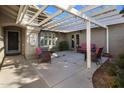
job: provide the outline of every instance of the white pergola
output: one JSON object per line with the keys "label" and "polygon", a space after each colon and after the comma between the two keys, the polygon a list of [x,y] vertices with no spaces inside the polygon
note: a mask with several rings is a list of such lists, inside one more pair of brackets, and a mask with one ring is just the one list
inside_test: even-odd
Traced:
{"label": "white pergola", "polygon": [[[23,12],[19,12],[18,15],[17,22],[15,23],[19,23],[20,21],[24,24],[29,25],[41,27],[42,30],[45,30],[54,31],[67,33],[69,32],[81,30],[86,29],[87,54],[87,68],[91,68],[91,45],[90,47],[91,41],[91,28],[99,27],[103,27],[106,31],[106,52],[109,53],[109,30],[107,25],[117,24],[119,23],[123,23],[124,21],[121,14],[119,14],[119,12],[116,8],[116,6],[109,6],[93,5],[81,6],[84,7],[80,10],[76,9],[74,5],[68,5],[64,6],[58,5],[42,5],[42,7],[34,6],[33,7],[37,9],[35,12],[30,10],[30,12],[34,12],[31,16],[31,14],[29,15],[28,13],[31,6],[20,6],[20,10],[18,10]],[[51,15],[46,14],[44,11],[50,6],[54,7],[58,9],[58,11]],[[59,16],[63,13],[66,13],[65,12],[69,14],[65,16],[61,18],[55,18]],[[42,18],[43,17],[40,17],[41,14],[45,14],[46,17],[44,19],[40,20],[38,20]],[[97,11],[94,11],[94,9],[97,9]],[[90,14],[87,13],[89,12]]]}

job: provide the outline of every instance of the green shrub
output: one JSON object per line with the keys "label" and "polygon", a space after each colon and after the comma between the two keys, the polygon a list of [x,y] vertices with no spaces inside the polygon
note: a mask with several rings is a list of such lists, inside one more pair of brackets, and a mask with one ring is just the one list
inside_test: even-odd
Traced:
{"label": "green shrub", "polygon": [[112,88],[118,88],[119,87],[119,83],[116,79],[112,79],[112,80],[107,81],[107,87]]}
{"label": "green shrub", "polygon": [[124,59],[124,54],[120,54],[119,57],[119,59]]}
{"label": "green shrub", "polygon": [[115,60],[115,62],[111,64],[107,71],[109,75],[113,76],[114,78],[115,76],[115,80],[111,80],[107,82],[108,87],[117,87],[124,88],[124,54],[121,54],[119,55],[117,60]]}
{"label": "green shrub", "polygon": [[111,76],[116,76],[117,74],[117,66],[113,63],[112,62],[107,71],[107,73]]}
{"label": "green shrub", "polygon": [[118,59],[116,63],[116,64],[119,68],[124,69],[124,59]]}
{"label": "green shrub", "polygon": [[118,87],[123,88],[124,88],[124,72],[120,70],[117,74],[116,79],[118,82]]}
{"label": "green shrub", "polygon": [[70,49],[69,48],[68,42],[66,41],[61,41],[59,44],[59,50],[62,51]]}

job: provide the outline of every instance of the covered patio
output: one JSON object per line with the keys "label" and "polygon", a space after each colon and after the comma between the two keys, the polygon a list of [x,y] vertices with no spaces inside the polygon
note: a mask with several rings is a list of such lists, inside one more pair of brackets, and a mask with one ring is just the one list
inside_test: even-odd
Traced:
{"label": "covered patio", "polygon": [[[20,24],[31,26],[41,27],[40,28],[41,31],[38,33],[41,33],[43,31],[47,32],[48,31],[61,33],[65,33],[77,31],[81,29],[86,29],[86,51],[87,59],[86,64],[87,62],[87,68],[91,68],[91,34],[91,28],[102,27],[104,30],[106,34],[105,36],[106,40],[106,43],[104,49],[107,52],[105,53],[109,53],[109,30],[107,26],[103,21],[101,23],[101,20],[96,20],[96,18],[91,18],[93,17],[88,16],[85,13],[89,12],[94,9],[103,9],[105,11],[109,11],[114,10],[116,6],[110,6],[109,5],[110,9],[103,7],[99,5],[87,6],[81,6],[84,7],[80,10],[76,9],[74,5],[60,6],[62,5],[55,5],[51,6],[47,5],[36,5],[38,6],[34,6],[39,10],[33,15],[30,15],[29,17],[29,13],[25,11],[29,11],[29,6],[26,6],[24,14],[24,17],[21,23]],[[48,16],[42,20],[39,20],[41,13],[46,13],[44,14],[48,15]],[[41,48],[43,47],[39,45],[41,45],[42,38],[39,34],[38,41],[38,47],[42,47]],[[48,11],[51,7],[51,14],[50,12],[48,13],[44,12],[47,10]],[[20,18],[20,14],[18,14],[18,18]],[[19,23],[19,19],[17,19],[17,23]],[[74,49],[76,49],[77,45],[76,46],[75,44]],[[53,12],[52,13],[52,8],[55,11]],[[21,8],[23,7],[20,7],[20,11],[22,11]],[[98,16],[100,14],[99,12]],[[101,16],[100,17],[102,20]],[[105,17],[104,15],[103,17]],[[63,17],[60,17],[61,16]]]}
{"label": "covered patio", "polygon": [[[116,6],[112,6],[106,5],[108,6],[96,5],[86,5],[84,6],[80,5],[82,8],[78,9],[77,5],[69,5],[65,6],[57,5],[21,5],[19,6],[0,6],[0,9],[4,9],[0,12],[4,14],[1,18],[5,15],[13,19],[15,23],[5,23],[1,22],[0,27],[2,27],[0,35],[1,45],[0,51],[2,63],[0,64],[1,68],[1,73],[4,75],[0,79],[1,82],[0,87],[93,87],[92,82],[92,76],[94,72],[100,65],[109,59],[105,57],[101,57],[100,64],[98,65],[91,60],[91,44],[100,42],[99,46],[104,48],[104,53],[110,53],[110,37],[109,30],[113,31],[114,27],[110,29],[109,26],[113,26],[117,24],[123,29],[123,23],[124,21],[122,15],[116,8]],[[58,48],[59,42],[63,41],[67,41],[71,46],[70,42],[72,42],[74,38],[78,41],[72,43],[75,45],[67,50],[69,51],[60,51],[57,49],[54,50],[51,57],[51,64],[47,63],[39,63],[35,51],[36,48],[41,48],[44,50],[50,51],[54,48]],[[16,38],[17,48],[14,54],[15,55],[21,55],[19,56],[6,56],[9,54],[13,53],[13,51],[9,53],[9,49],[7,44],[9,41],[8,37],[10,36],[7,34],[13,30],[17,30],[16,33],[17,37]],[[86,53],[87,57],[85,62],[83,53],[77,53],[77,46],[80,46],[83,42],[86,43]],[[106,32],[102,34],[92,34],[92,29],[99,29],[97,31]],[[78,33],[79,37],[81,38],[79,43],[77,36],[77,34],[73,35],[73,33]],[[13,78],[9,81],[5,78],[9,78],[9,74]],[[124,37],[121,33],[117,37]],[[92,37],[94,35],[95,38],[94,43]],[[13,38],[11,38],[11,42],[15,42]],[[5,13],[7,10],[9,13]],[[4,73],[8,71],[8,74]],[[114,34],[111,39],[113,39]],[[112,43],[113,45],[117,43]],[[12,64],[7,64],[12,62]],[[99,37],[99,40],[96,38]],[[16,9],[16,13],[14,12]]]}
{"label": "covered patio", "polygon": [[[90,69],[86,69],[86,62],[81,60],[84,60],[84,55],[77,53],[73,51],[64,51],[62,52],[57,52],[55,53],[59,56],[53,56],[51,64],[47,63],[38,64],[36,59],[34,60],[25,60],[23,56],[11,56],[6,57],[3,65],[6,67],[3,67],[0,74],[2,74],[2,76],[0,78],[0,87],[16,87],[31,88],[35,88],[33,87],[40,88],[46,87],[63,88],[80,88],[84,87],[89,88],[93,87],[92,82],[92,76],[94,72],[99,66],[106,61],[107,61],[107,58],[102,57],[102,63],[99,65],[96,65],[96,64],[92,62],[92,68]],[[7,66],[5,65],[9,62],[14,63]],[[11,78],[11,79],[8,78],[12,77]]]}

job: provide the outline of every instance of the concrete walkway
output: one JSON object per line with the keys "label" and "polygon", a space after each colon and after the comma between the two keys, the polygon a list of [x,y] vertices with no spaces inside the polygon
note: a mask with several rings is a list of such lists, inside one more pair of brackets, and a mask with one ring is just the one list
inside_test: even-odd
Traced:
{"label": "concrete walkway", "polygon": [[6,57],[4,61],[4,63],[5,67],[2,67],[1,71],[0,72],[0,87],[3,88],[17,88],[19,87],[24,88],[22,87],[27,88],[31,88],[29,87],[36,88],[34,87],[39,88],[49,87],[45,82],[43,79],[41,79],[35,71],[35,70],[32,69],[24,58],[23,56],[8,56],[10,57]]}
{"label": "concrete walkway", "polygon": [[[84,60],[84,55],[79,53],[77,53],[70,51],[66,51],[64,52],[59,52],[53,55],[52,58],[52,64],[47,63],[37,64],[37,60],[25,60],[23,56],[15,56],[7,57],[6,56],[4,64],[5,63],[9,62],[14,63],[9,66],[3,67],[0,73],[0,87],[15,87],[34,88],[36,87],[40,88],[48,87],[65,88],[91,88],[93,87],[92,82],[92,75],[94,72],[99,66],[98,66],[94,63],[92,63],[92,68],[90,69],[86,69],[86,62],[82,61]],[[103,58],[103,62],[107,59]]]}

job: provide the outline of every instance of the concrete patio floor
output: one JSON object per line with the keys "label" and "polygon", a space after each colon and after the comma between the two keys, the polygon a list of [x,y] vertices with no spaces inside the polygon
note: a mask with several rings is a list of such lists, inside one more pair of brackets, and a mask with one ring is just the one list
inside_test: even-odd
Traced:
{"label": "concrete patio floor", "polygon": [[[38,71],[50,87],[58,87],[67,88],[65,87],[70,88],[84,88],[84,87],[88,88],[93,87],[92,82],[92,76],[94,72],[99,66],[94,63],[92,63],[92,67],[91,69],[87,69],[86,66],[86,62],[84,62],[84,55],[79,53],[77,53],[73,51],[63,51],[65,52],[61,52],[55,53],[59,56],[57,57],[53,57],[52,60],[52,64],[47,63],[37,64],[33,62],[32,63],[32,64]],[[105,62],[106,58],[102,58],[102,61]]]}
{"label": "concrete patio floor", "polygon": [[[5,67],[3,67],[0,73],[0,87],[27,87],[25,88],[32,87],[46,87],[65,88],[91,88],[93,87],[92,82],[92,76],[94,72],[100,65],[96,65],[95,63],[92,63],[92,67],[91,69],[87,69],[86,66],[86,62],[84,62],[84,55],[82,54],[71,51],[66,51],[62,52],[59,52],[55,54],[58,56],[52,56],[52,64],[46,63],[37,64],[37,60],[26,60],[21,56],[16,56],[8,57],[5,59],[5,63],[8,60],[14,60],[15,64],[19,63],[19,65],[20,66],[16,67],[13,65]],[[102,60],[104,63],[106,59],[107,61],[107,58],[102,58]],[[15,62],[18,61],[20,62]]]}
{"label": "concrete patio floor", "polygon": [[[31,87],[36,88],[34,87],[39,88],[41,88],[48,87],[48,86],[43,79],[41,79],[32,67],[30,67],[26,60],[25,60],[23,56],[7,56],[4,61],[4,64],[2,64],[6,66],[4,68],[3,66],[0,72],[0,87],[3,88],[17,88],[19,87],[24,88],[22,87],[27,88],[25,87],[29,88]],[[12,63],[7,66],[5,65],[7,64],[10,63]]]}

